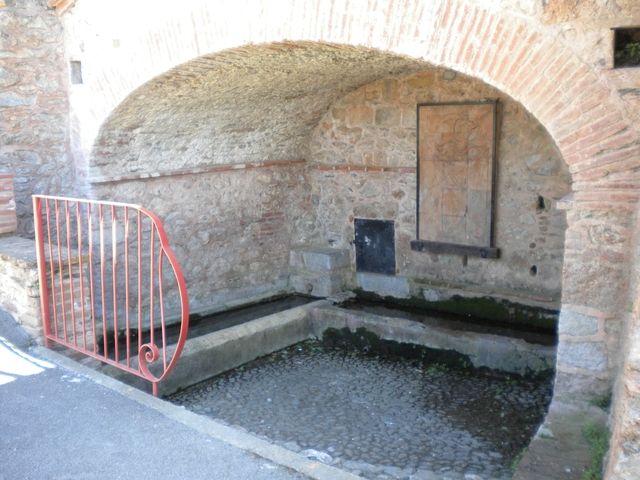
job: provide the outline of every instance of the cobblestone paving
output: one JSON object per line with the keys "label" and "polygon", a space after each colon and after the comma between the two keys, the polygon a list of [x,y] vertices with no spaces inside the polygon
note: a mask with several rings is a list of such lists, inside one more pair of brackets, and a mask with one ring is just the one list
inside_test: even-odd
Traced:
{"label": "cobblestone paving", "polygon": [[551,396],[552,379],[538,380],[517,378],[495,373],[450,368],[437,364],[426,364],[399,358],[384,358],[359,352],[329,349],[314,340],[296,345],[174,394],[169,400],[192,410],[240,427],[304,455],[373,479],[506,479],[511,477],[511,466],[518,453],[525,447],[541,421]]}

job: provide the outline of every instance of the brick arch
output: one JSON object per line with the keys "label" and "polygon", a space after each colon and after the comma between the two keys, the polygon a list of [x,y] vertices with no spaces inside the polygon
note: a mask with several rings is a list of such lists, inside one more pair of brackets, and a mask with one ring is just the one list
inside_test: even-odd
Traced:
{"label": "brick arch", "polygon": [[[95,134],[100,123],[134,89],[167,70],[199,56],[248,44],[289,40],[315,41],[368,47],[415,58],[437,66],[450,68],[479,79],[503,91],[524,105],[547,129],[557,144],[573,176],[573,198],[563,204],[569,209],[566,241],[557,390],[569,396],[577,391],[596,392],[609,386],[614,372],[619,339],[616,333],[626,298],[628,273],[627,254],[639,175],[635,170],[640,154],[638,133],[626,118],[617,95],[606,86],[595,70],[585,64],[554,36],[537,25],[495,10],[488,10],[464,0],[439,0],[432,2],[405,0],[360,2],[353,0],[293,0],[276,4],[264,0],[260,2],[234,2],[223,10],[209,2],[178,12],[165,24],[143,36],[122,64],[107,64],[97,73],[92,86],[93,97],[104,99],[93,107]],[[122,69],[130,74],[126,78],[120,73]]]}
{"label": "brick arch", "polygon": [[[106,64],[97,74],[91,90],[104,101],[97,102],[92,112],[96,123],[101,122],[129,93],[155,76],[201,55],[254,43],[267,43],[285,40],[304,40],[364,46],[416,58],[437,66],[444,66],[480,79],[506,93],[524,105],[549,130],[574,174],[577,192],[593,182],[621,188],[628,179],[622,174],[636,160],[640,150],[638,132],[629,127],[616,94],[602,82],[595,71],[585,64],[555,37],[513,16],[483,9],[464,0],[438,0],[430,9],[420,0],[359,2],[353,0],[315,1],[294,0],[276,7],[266,1],[250,6],[237,1],[222,11],[209,2],[203,2],[191,10],[179,12],[157,30],[147,32],[126,56],[125,64]],[[133,64],[136,68],[121,68]]]}

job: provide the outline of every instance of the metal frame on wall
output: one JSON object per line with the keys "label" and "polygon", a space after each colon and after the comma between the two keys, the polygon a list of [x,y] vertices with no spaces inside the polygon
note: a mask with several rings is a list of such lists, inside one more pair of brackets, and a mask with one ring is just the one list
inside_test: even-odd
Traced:
{"label": "metal frame on wall", "polygon": [[[498,122],[497,113],[498,99],[487,99],[475,101],[443,102],[428,102],[416,104],[416,135],[417,139],[416,160],[416,240],[411,241],[411,249],[415,251],[442,254],[456,254],[466,256],[475,256],[483,258],[498,258],[500,251],[495,246],[495,218],[497,175],[497,152]],[[469,245],[420,239],[420,135],[420,107],[461,106],[465,105],[492,105],[493,126],[492,131],[491,172],[491,184],[489,226],[489,245]]]}

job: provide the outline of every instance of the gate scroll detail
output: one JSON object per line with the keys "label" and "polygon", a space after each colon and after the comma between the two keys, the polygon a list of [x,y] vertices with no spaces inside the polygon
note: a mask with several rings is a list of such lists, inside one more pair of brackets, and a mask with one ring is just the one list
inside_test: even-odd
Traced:
{"label": "gate scroll detail", "polygon": [[169,244],[162,222],[154,213],[139,205],[52,196],[33,195],[33,204],[43,329],[45,345],[59,344],[151,382],[153,394],[158,395],[158,383],[167,377],[178,361],[187,337],[189,324],[189,309],[186,285],[181,268]]}

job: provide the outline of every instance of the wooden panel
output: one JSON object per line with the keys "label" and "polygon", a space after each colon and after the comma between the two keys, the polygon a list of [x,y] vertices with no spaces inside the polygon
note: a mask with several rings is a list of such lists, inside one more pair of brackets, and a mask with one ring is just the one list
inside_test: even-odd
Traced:
{"label": "wooden panel", "polygon": [[419,171],[418,238],[430,242],[490,247],[492,243],[492,216],[495,120],[495,101],[464,103],[424,104],[418,105],[418,167]]}

